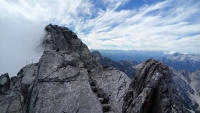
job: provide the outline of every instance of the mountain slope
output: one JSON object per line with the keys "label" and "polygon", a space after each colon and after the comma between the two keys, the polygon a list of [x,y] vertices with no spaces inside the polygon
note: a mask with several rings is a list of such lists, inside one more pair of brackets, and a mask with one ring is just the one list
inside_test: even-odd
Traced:
{"label": "mountain slope", "polygon": [[173,80],[177,88],[179,94],[185,107],[189,110],[194,111],[197,113],[200,112],[200,95],[199,90],[200,80],[199,82],[200,78],[200,71],[193,72],[193,73],[185,71],[186,70],[178,71],[173,68],[171,68],[171,70],[173,74]]}

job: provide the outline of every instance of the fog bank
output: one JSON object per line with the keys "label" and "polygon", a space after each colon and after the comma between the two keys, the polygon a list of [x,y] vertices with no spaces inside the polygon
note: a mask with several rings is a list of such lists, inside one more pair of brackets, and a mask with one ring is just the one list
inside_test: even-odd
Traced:
{"label": "fog bank", "polygon": [[22,67],[26,66],[26,63],[32,63],[32,58],[34,63],[38,62],[42,54],[42,51],[39,51],[35,49],[42,43],[42,39],[45,35],[45,33],[44,29],[45,25],[40,25],[39,23],[19,17],[14,19],[12,18],[8,18],[6,19],[0,18],[0,74],[9,73],[9,76],[16,76]]}

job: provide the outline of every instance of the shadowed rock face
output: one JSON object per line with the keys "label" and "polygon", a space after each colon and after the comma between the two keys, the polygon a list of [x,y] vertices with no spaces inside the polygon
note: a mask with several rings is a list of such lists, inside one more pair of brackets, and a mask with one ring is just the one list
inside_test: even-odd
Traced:
{"label": "shadowed rock face", "polygon": [[131,82],[127,91],[124,98],[123,109],[123,113],[184,113],[184,109],[180,100],[179,99],[176,89],[172,80],[172,76],[170,71],[168,67],[167,66],[156,61],[149,59],[151,60],[147,60],[143,66],[138,72]]}
{"label": "shadowed rock face", "polygon": [[0,76],[0,94],[5,94],[3,93],[7,91],[5,90],[8,90],[10,85],[10,79],[8,73],[6,73]]}

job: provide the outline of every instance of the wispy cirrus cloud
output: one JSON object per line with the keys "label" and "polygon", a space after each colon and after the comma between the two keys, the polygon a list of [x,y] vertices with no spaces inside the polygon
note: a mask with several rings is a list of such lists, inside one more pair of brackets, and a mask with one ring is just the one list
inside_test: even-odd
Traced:
{"label": "wispy cirrus cloud", "polygon": [[[13,46],[21,46],[18,51],[17,58],[21,58],[21,61],[25,59],[30,59],[31,56],[21,57],[21,54],[27,54],[26,50],[21,48],[32,48],[37,45],[40,38],[35,38],[31,36],[27,36],[27,34],[33,34],[33,28],[38,30],[34,30],[34,34],[38,33],[37,37],[43,36],[43,32],[37,31],[43,29],[45,25],[50,23],[54,24],[63,25],[73,30],[90,48],[97,49],[125,49],[152,50],[175,51],[187,53],[193,53],[200,54],[199,48],[200,48],[200,0],[160,0],[150,4],[148,0],[138,7],[134,1],[128,0],[58,0],[54,1],[44,0],[40,1],[36,0],[19,0],[15,1],[9,0],[0,0],[0,39],[1,47],[0,52],[8,51],[4,56],[8,56],[13,54],[11,48],[9,48],[9,44]],[[18,37],[18,41],[12,41],[13,38],[17,38],[5,33],[16,34],[22,34]],[[29,45],[24,46],[24,41],[22,39],[33,40]],[[1,62],[8,60],[7,58],[0,56]],[[23,29],[26,29],[26,35],[23,35]],[[12,23],[14,27],[11,26],[7,27],[9,23]],[[14,30],[17,28],[22,30]],[[17,64],[21,62],[13,62]],[[34,59],[39,59],[39,56]],[[11,63],[7,66],[8,68]]]}
{"label": "wispy cirrus cloud", "polygon": [[[90,46],[93,48],[101,48],[108,49],[106,48],[115,49],[130,49],[153,50],[159,50],[170,51],[172,50],[182,52],[195,53],[199,53],[198,48],[200,45],[200,36],[199,38],[200,30],[200,23],[198,15],[200,14],[199,9],[200,4],[196,1],[172,1],[168,0],[151,5],[145,5],[137,9],[132,9],[116,11],[111,9],[103,12],[99,15],[97,19],[92,19],[87,23],[83,25],[86,28],[91,28],[89,34],[83,34],[84,39],[89,42],[93,41]],[[116,46],[109,46],[114,45]]]}

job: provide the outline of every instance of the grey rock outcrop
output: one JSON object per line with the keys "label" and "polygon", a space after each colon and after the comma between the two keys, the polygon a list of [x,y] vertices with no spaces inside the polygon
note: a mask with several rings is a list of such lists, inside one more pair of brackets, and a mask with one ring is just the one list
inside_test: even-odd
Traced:
{"label": "grey rock outcrop", "polygon": [[32,64],[28,65],[20,70],[17,76],[20,81],[19,89],[21,94],[23,97],[23,112],[24,112],[28,113],[29,111],[29,107],[30,101],[32,94],[33,87],[36,80],[38,68],[38,63],[34,64]]}
{"label": "grey rock outcrop", "polygon": [[[200,100],[199,102],[200,97],[199,92],[199,88],[198,90],[200,84],[199,80],[200,76],[200,71],[198,70],[192,73],[185,70],[181,70],[181,71],[174,69],[176,68],[169,67],[169,68],[172,73],[172,78],[174,83],[179,96],[183,105],[186,109],[186,113],[199,113],[200,111]],[[144,62],[133,67],[137,70],[140,70],[144,64]]]}
{"label": "grey rock outcrop", "polygon": [[5,92],[9,89],[10,83],[10,79],[8,73],[6,73],[0,76],[0,94],[4,94],[4,92]]}
{"label": "grey rock outcrop", "polygon": [[[140,71],[131,82],[126,74],[110,66],[102,66],[96,61],[102,56],[95,57],[91,54],[86,45],[71,31],[67,28],[51,24],[45,27],[47,34],[42,44],[45,50],[38,63],[28,65],[21,69],[16,76],[9,78],[7,73],[0,77],[0,113],[120,113],[125,112],[144,113],[147,111],[163,113],[168,111],[171,112],[183,111],[181,104],[178,99],[176,92],[173,85],[170,73],[165,65],[159,63],[153,60],[148,60]],[[125,64],[130,64],[126,62]]]}
{"label": "grey rock outcrop", "polygon": [[150,59],[145,62],[143,66],[138,72],[131,82],[129,86],[129,88],[126,94],[125,93],[123,108],[123,113],[183,113],[185,112],[181,102],[178,96],[178,94],[175,87],[173,82],[171,73],[168,67],[167,66],[156,61],[151,59]]}
{"label": "grey rock outcrop", "polygon": [[97,67],[98,68],[100,66],[97,61],[93,58],[87,46],[78,38],[76,34],[67,28],[65,27],[61,27],[56,25],[52,25],[50,24],[46,26],[45,29],[47,32],[47,34],[44,40],[43,41],[42,45],[45,49],[46,50],[55,50],[59,49],[59,51],[65,51],[69,53],[78,53],[76,54],[80,55],[80,60],[82,60],[85,68],[90,69]]}
{"label": "grey rock outcrop", "polygon": [[[21,69],[17,76],[16,76],[9,78],[8,74],[1,75],[1,78],[4,78],[4,80],[1,80],[1,83],[6,83],[7,90],[5,92],[5,89],[3,94],[0,94],[0,113],[27,113],[28,111],[27,107],[29,103],[30,95],[31,97],[31,91],[30,93],[32,87],[31,84],[33,84],[34,81],[36,77],[37,68],[37,64],[31,64]],[[5,87],[5,84],[4,85]]]}
{"label": "grey rock outcrop", "polygon": [[[66,51],[61,51],[57,52],[53,51],[45,51],[39,62],[38,67],[38,73],[36,82],[35,82],[32,94],[30,106],[30,113],[36,113],[34,112],[43,113],[68,113],[68,112],[72,113],[79,112],[86,113],[86,112],[90,113],[94,112],[98,113],[102,113],[101,105],[98,100],[96,96],[91,89],[87,69],[86,70],[83,66],[83,62],[80,60],[80,56],[78,54],[74,54],[66,53]],[[69,62],[74,62],[72,63],[67,63]],[[65,65],[62,64],[65,63]],[[73,61],[75,60],[76,62]]]}

